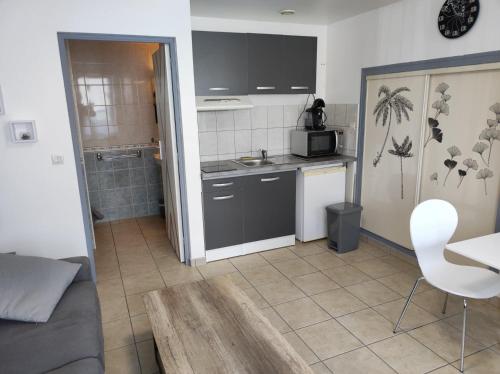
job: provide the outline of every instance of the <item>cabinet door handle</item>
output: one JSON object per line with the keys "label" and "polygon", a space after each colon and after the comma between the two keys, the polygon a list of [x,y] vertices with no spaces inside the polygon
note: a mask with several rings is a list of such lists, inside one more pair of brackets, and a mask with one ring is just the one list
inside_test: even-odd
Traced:
{"label": "cabinet door handle", "polygon": [[217,183],[211,185],[214,187],[226,187],[231,186],[235,183],[233,182],[229,182],[225,183]]}
{"label": "cabinet door handle", "polygon": [[224,200],[228,200],[234,198],[234,195],[228,195],[226,196],[221,196],[213,197],[213,200],[217,201]]}
{"label": "cabinet door handle", "polygon": [[230,88],[222,87],[212,87],[208,89],[210,90],[208,91],[228,91],[229,89]]}
{"label": "cabinet door handle", "polygon": [[310,88],[307,86],[291,86],[291,88],[290,86],[291,90],[305,90]]}
{"label": "cabinet door handle", "polygon": [[280,179],[280,177],[273,177],[271,178],[261,178],[261,182],[271,182],[276,181]]}
{"label": "cabinet door handle", "polygon": [[274,86],[257,86],[256,89],[259,90],[274,90],[277,88]]}

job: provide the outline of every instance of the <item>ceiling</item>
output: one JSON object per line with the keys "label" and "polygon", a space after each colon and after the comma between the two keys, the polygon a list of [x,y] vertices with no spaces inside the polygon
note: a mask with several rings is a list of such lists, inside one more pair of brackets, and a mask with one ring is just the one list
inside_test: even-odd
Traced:
{"label": "ceiling", "polygon": [[[276,22],[282,22],[326,25],[344,19],[399,1],[400,0],[191,0],[191,16],[209,17]],[[278,13],[283,9],[292,9],[296,10],[296,14],[291,16],[283,16]]]}

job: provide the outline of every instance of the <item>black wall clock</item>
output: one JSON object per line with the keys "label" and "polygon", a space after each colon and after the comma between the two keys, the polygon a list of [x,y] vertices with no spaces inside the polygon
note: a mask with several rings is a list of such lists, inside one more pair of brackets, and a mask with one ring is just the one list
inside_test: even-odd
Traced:
{"label": "black wall clock", "polygon": [[468,32],[473,26],[478,18],[480,6],[479,0],[446,0],[441,9],[438,19],[438,26],[439,30],[444,37],[451,39],[457,38]]}

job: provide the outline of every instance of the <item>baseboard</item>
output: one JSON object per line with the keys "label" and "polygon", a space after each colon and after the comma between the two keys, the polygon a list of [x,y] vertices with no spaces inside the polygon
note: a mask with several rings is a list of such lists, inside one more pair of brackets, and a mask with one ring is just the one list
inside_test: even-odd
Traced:
{"label": "baseboard", "polygon": [[198,258],[192,259],[189,261],[189,265],[192,266],[199,266],[207,264],[205,263],[207,262],[205,257],[202,257]]}
{"label": "baseboard", "polygon": [[233,257],[259,252],[294,245],[295,243],[295,234],[286,236],[258,241],[231,246],[209,250],[206,251],[206,263],[210,262]]}

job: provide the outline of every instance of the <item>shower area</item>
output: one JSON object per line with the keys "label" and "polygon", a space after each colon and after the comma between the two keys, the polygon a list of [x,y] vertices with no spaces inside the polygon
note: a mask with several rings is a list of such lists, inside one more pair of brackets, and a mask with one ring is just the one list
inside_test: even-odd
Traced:
{"label": "shower area", "polygon": [[115,224],[129,221],[154,222],[162,227],[181,261],[183,256],[180,250],[182,246],[179,225],[180,209],[174,121],[173,117],[171,81],[168,46],[164,44],[116,41],[84,40],[75,39],[66,41],[77,126],[79,130],[81,156],[84,166],[88,198],[95,235],[102,227],[98,228],[100,223]]}

